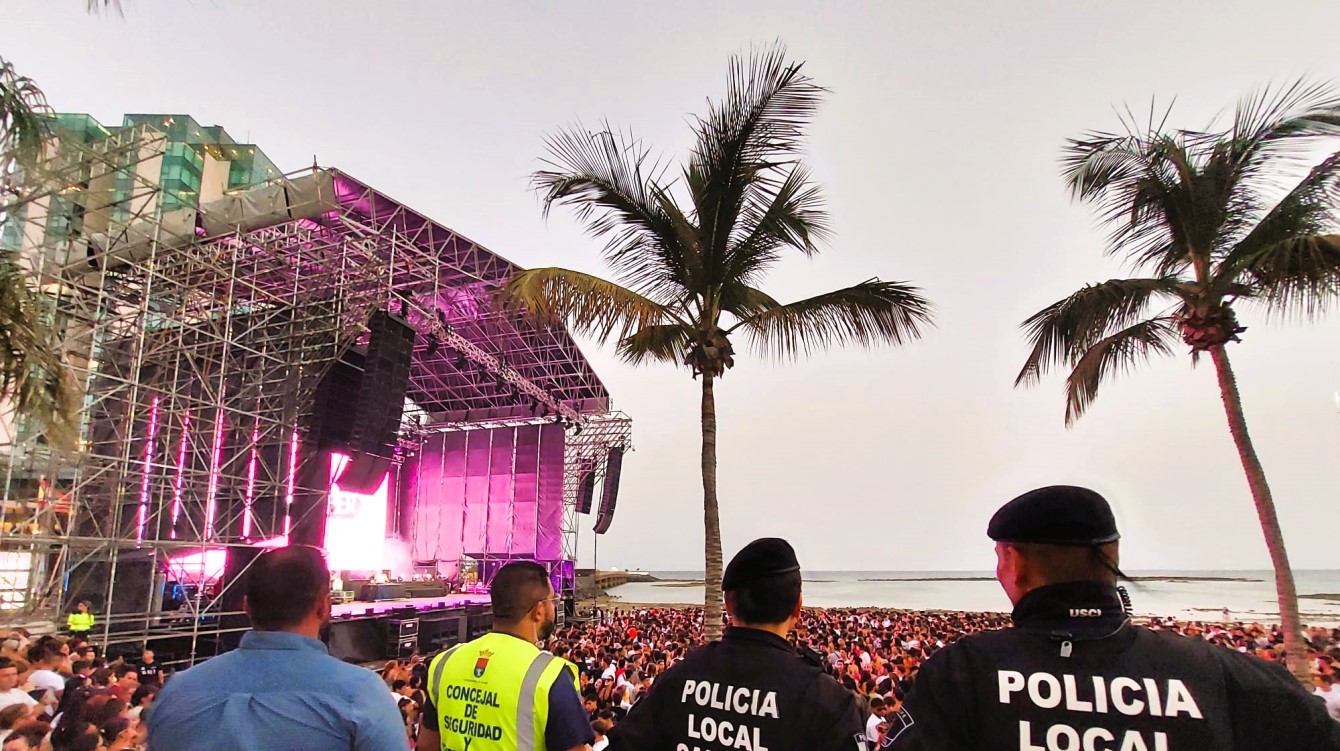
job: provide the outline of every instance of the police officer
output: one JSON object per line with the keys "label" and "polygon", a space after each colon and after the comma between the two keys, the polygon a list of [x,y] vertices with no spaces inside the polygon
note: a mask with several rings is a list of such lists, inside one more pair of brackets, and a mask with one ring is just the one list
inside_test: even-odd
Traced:
{"label": "police officer", "polygon": [[1009,502],[989,521],[988,534],[996,542],[997,578],[1014,605],[1014,628],[972,635],[938,652],[924,664],[902,711],[891,716],[885,744],[898,749],[1049,751],[1149,751],[1277,749],[1340,750],[1340,725],[1329,718],[1323,706],[1280,666],[1195,639],[1132,625],[1118,586],[1118,533],[1109,503],[1096,492],[1079,487],[1055,486],[1032,491]]}
{"label": "police officer", "polygon": [[416,751],[588,751],[595,737],[578,693],[578,672],[575,665],[535,646],[550,636],[556,623],[556,597],[545,568],[533,562],[512,562],[502,567],[491,582],[490,594],[496,630],[475,640],[453,647],[434,658],[429,666],[427,692]]}
{"label": "police officer", "polygon": [[705,751],[723,749],[742,751],[822,751],[859,748],[864,727],[856,698],[821,669],[802,660],[786,639],[801,613],[801,572],[793,549],[784,539],[766,538],[750,542],[730,562],[722,578],[726,609],[732,621],[722,640],[701,647],[657,679],[649,692],[610,733],[610,751]]}

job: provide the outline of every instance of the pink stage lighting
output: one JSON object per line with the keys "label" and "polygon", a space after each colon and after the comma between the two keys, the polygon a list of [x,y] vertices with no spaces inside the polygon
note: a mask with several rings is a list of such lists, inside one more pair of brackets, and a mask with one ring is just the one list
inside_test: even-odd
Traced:
{"label": "pink stage lighting", "polygon": [[[207,550],[182,553],[170,557],[168,561],[168,576],[179,582],[191,582],[215,580],[222,577],[227,559],[227,551],[223,548],[211,548]],[[258,542],[254,547],[269,549],[286,546],[288,541],[285,535]]]}
{"label": "pink stage lighting", "polygon": [[177,534],[176,528],[182,507],[182,491],[189,431],[191,419],[189,409],[183,412],[183,422],[180,446],[177,458],[177,469],[174,484],[174,494],[171,523],[170,538],[176,540]]}
{"label": "pink stage lighting", "polygon": [[325,542],[328,565],[333,570],[376,571],[382,569],[388,499],[389,471],[373,494],[365,495],[342,490],[334,480],[350,460],[345,454],[331,453],[331,482],[329,495]]}
{"label": "pink stage lighting", "polygon": [[287,482],[285,504],[284,531],[286,537],[291,531],[291,507],[295,499],[297,464],[299,445],[299,435],[295,428],[291,435],[289,450],[289,458],[287,472]]}
{"label": "pink stage lighting", "polygon": [[168,564],[168,576],[180,582],[189,582],[206,581],[220,578],[224,571],[227,555],[222,547],[201,551],[179,554],[170,558]]}
{"label": "pink stage lighting", "polygon": [[[205,540],[216,538],[216,532],[214,528],[217,494],[221,464],[225,414],[223,410],[219,408],[215,422],[212,447],[212,456],[209,480],[207,486],[207,499],[203,536]],[[224,398],[221,392],[220,399]]]}
{"label": "pink stage lighting", "polygon": [[147,522],[150,497],[153,450],[156,437],[159,406],[159,398],[156,394],[152,400],[151,410],[143,461],[142,481],[137,518],[137,526],[136,541],[142,543]]}
{"label": "pink stage lighting", "polygon": [[242,523],[242,535],[245,539],[251,535],[257,458],[257,443],[259,435],[258,429],[253,429],[251,436],[250,453],[247,472],[247,483]]}

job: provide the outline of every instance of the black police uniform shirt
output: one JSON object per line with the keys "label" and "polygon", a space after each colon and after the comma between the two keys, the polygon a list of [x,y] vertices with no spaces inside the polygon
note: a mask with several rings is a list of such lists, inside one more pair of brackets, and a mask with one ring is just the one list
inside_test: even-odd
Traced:
{"label": "black police uniform shirt", "polygon": [[855,696],[818,668],[803,661],[785,639],[764,630],[730,627],[721,641],[702,646],[656,679],[648,693],[609,734],[611,751],[856,751],[865,727]]}
{"label": "black police uniform shirt", "polygon": [[902,712],[890,716],[884,747],[897,750],[976,751],[1161,751],[1340,750],[1340,725],[1328,716],[1321,701],[1312,696],[1281,666],[1196,639],[1130,625],[1114,588],[1092,582],[1044,586],[1025,595],[1014,608],[1014,628],[972,635],[938,652],[922,666]]}

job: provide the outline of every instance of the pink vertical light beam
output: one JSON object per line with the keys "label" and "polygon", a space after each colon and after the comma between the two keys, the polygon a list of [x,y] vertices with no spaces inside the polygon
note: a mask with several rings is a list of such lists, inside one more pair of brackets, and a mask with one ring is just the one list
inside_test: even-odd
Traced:
{"label": "pink vertical light beam", "polygon": [[170,539],[176,539],[177,535],[176,529],[181,510],[182,500],[182,490],[184,477],[185,463],[190,425],[190,410],[184,410],[183,419],[182,433],[177,461],[177,471],[174,483],[174,497],[171,522]]}
{"label": "pink vertical light beam", "polygon": [[[210,474],[207,489],[206,511],[204,529],[204,539],[208,540],[216,537],[214,526],[216,511],[217,492],[221,461],[224,421],[226,417],[221,407],[218,412],[214,428]],[[219,400],[223,399],[222,392]]]}
{"label": "pink vertical light beam", "polygon": [[291,530],[291,506],[295,498],[297,465],[299,438],[296,427],[292,432],[290,446],[288,468],[284,532],[285,536],[289,535]]}
{"label": "pink vertical light beam", "polygon": [[254,495],[256,469],[257,465],[257,446],[259,435],[258,430],[254,428],[251,434],[251,442],[247,476],[247,483],[242,524],[242,534],[244,538],[250,536],[252,525],[252,511]]}
{"label": "pink vertical light beam", "polygon": [[156,437],[159,403],[159,398],[156,394],[152,399],[147,439],[144,454],[142,476],[142,482],[137,519],[137,528],[136,541],[142,543],[147,522],[150,491],[153,453]]}

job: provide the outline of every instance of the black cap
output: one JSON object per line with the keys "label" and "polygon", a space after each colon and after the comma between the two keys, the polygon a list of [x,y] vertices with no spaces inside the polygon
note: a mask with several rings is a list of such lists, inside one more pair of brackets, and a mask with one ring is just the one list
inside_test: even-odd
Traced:
{"label": "black cap", "polygon": [[731,591],[751,581],[771,576],[799,571],[800,567],[793,548],[787,541],[779,538],[760,538],[748,544],[735,555],[725,569],[722,584],[723,591]]}
{"label": "black cap", "polygon": [[1107,544],[1120,539],[1111,507],[1102,496],[1089,489],[1072,486],[1051,486],[1028,492],[1010,501],[997,511],[989,523],[987,533],[990,538],[999,542],[1046,544],[1068,546],[1089,546]]}

